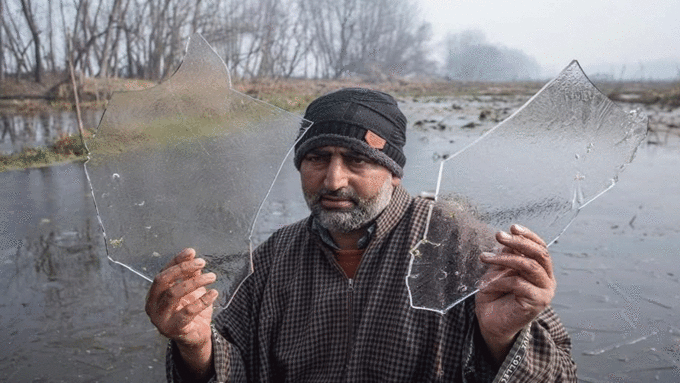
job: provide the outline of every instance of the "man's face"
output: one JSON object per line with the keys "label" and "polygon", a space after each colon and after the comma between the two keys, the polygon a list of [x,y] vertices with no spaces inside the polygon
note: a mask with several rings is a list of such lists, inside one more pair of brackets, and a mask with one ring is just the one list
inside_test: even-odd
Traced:
{"label": "man's face", "polygon": [[303,192],[307,203],[310,209],[324,227],[331,231],[346,233],[359,229],[375,219],[389,203],[394,186],[399,185],[400,179],[392,174],[389,170],[364,156],[344,147],[329,146],[314,149],[307,153],[301,162],[300,170]]}

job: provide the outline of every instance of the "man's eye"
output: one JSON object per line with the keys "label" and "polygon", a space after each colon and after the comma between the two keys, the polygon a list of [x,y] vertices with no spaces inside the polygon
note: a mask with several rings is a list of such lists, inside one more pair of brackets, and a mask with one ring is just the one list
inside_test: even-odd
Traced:
{"label": "man's eye", "polygon": [[368,159],[363,157],[347,157],[348,164],[349,163],[355,165],[359,165],[368,163]]}
{"label": "man's eye", "polygon": [[305,157],[305,160],[311,162],[316,163],[321,162],[325,159],[323,157],[316,155],[309,155]]}

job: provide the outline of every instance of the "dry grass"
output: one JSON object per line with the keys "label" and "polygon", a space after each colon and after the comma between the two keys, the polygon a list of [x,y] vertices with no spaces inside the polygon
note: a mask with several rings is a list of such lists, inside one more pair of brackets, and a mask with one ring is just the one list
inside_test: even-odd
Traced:
{"label": "dry grass", "polygon": [[[257,79],[236,81],[233,86],[235,90],[272,104],[289,111],[299,111],[304,109],[308,103],[319,96],[340,88],[358,86],[384,91],[400,97],[438,97],[468,95],[533,95],[546,83],[541,81],[493,83],[449,81],[430,78],[392,79],[379,82],[362,80],[358,78],[335,80],[275,79]],[[9,109],[15,112],[28,113],[38,110],[53,109],[71,109],[73,105],[73,93],[69,78],[63,73],[47,73],[42,84],[37,84],[29,79],[7,79],[0,85],[0,111]],[[648,103],[658,103],[680,108],[680,82],[604,82],[595,84],[614,101]],[[83,107],[102,108],[113,92],[142,90],[154,86],[154,82],[136,79],[106,78],[85,78],[80,81],[79,92]]]}
{"label": "dry grass", "polygon": [[637,82],[615,83],[605,83],[597,84],[598,88],[608,95],[611,100],[622,102],[631,102],[645,104],[658,104],[674,108],[680,107],[680,82]]}
{"label": "dry grass", "polygon": [[440,97],[464,95],[531,95],[538,91],[544,84],[539,82],[494,83],[454,82],[437,79],[421,79],[407,80],[403,79],[381,82],[368,82],[355,79],[331,80],[314,80],[289,79],[285,80],[262,80],[242,81],[234,84],[234,89],[250,96],[267,102],[288,111],[302,111],[314,99],[332,91],[347,87],[363,87],[383,91],[399,97]]}
{"label": "dry grass", "polygon": [[55,165],[56,164],[77,161],[84,161],[86,158],[86,150],[79,136],[65,136],[58,140],[52,146],[41,148],[26,148],[20,152],[10,155],[0,155],[0,172],[29,168],[36,168]]}

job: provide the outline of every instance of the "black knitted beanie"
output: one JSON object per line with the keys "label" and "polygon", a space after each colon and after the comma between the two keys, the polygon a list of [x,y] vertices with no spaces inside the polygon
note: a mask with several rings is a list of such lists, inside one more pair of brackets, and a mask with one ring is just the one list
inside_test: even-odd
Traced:
{"label": "black knitted beanie", "polygon": [[362,88],[346,88],[327,94],[316,99],[307,107],[304,118],[312,122],[312,126],[308,130],[301,129],[300,134],[304,134],[295,145],[295,165],[299,171],[302,159],[312,149],[324,146],[343,146],[364,155],[390,170],[396,177],[402,177],[406,160],[403,150],[406,138],[406,118],[400,110],[395,99],[386,93]]}

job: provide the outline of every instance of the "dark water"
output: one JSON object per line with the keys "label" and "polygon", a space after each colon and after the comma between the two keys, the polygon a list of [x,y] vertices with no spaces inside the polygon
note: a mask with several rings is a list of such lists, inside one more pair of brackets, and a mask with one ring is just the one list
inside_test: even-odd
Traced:
{"label": "dark water", "polygon": [[[19,382],[81,382],[162,381],[164,377],[164,340],[149,322],[143,310],[148,282],[106,260],[92,202],[81,163],[46,168],[0,173],[0,282],[3,294],[0,304],[0,381]],[[606,194],[583,209],[578,218],[552,248],[558,281],[558,291],[553,304],[572,336],[580,380],[587,382],[680,382],[680,227],[680,179],[674,175],[680,167],[680,144],[672,140],[664,145],[646,145],[622,175],[619,184]],[[418,183],[407,178],[403,181],[412,191],[427,190],[430,182]],[[411,172],[429,172],[429,166],[416,167]],[[422,135],[415,140],[437,140],[436,136]],[[470,138],[460,138],[461,146]],[[428,178],[435,175],[419,174]]]}
{"label": "dark water", "polygon": [[0,279],[3,295],[0,300],[0,381],[15,382],[83,382],[160,381],[164,375],[163,354],[165,343],[150,324],[143,310],[143,303],[148,284],[140,278],[107,263],[92,203],[81,164],[72,164],[57,167],[0,173]]}
{"label": "dark water", "polygon": [[610,191],[584,208],[581,213],[551,250],[554,257],[558,283],[558,290],[553,304],[571,334],[574,344],[574,357],[579,366],[579,376],[583,381],[642,382],[680,382],[680,240],[680,179],[675,175],[680,166],[680,147],[676,143],[663,147],[648,145],[640,150],[636,159],[621,176],[620,182]]}
{"label": "dark water", "polygon": [[[24,148],[50,145],[62,137],[78,133],[78,124],[75,111],[49,111],[21,114],[8,114],[0,111],[0,154],[10,154],[19,152]],[[86,109],[81,112],[84,128],[93,128],[97,126],[103,111]]]}

